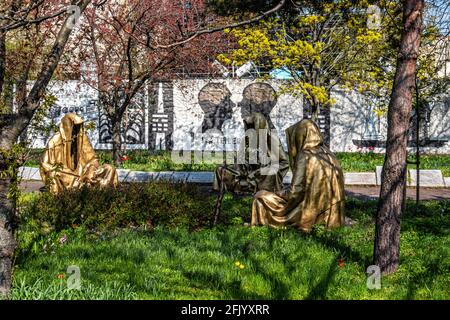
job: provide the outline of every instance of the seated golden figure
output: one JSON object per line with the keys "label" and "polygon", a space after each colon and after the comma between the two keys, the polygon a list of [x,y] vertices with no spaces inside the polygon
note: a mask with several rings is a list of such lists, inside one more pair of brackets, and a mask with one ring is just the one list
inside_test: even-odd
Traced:
{"label": "seated golden figure", "polygon": [[[267,119],[260,113],[254,113],[244,119],[244,130],[254,129],[256,134],[253,144],[249,142],[247,138],[242,139],[239,152],[241,156],[246,156],[237,163],[231,166],[224,167],[220,166],[216,168],[213,189],[217,191],[221,189],[220,188],[222,177],[224,185],[226,191],[241,193],[254,193],[260,190],[277,191],[283,189],[283,179],[289,168],[288,157],[282,147],[280,140],[275,136],[271,134]],[[258,152],[265,151],[266,163],[262,163],[261,158],[257,158]],[[264,141],[260,141],[260,130],[267,130],[262,136],[266,135]],[[253,149],[253,155],[257,163],[253,163],[249,160]]]}
{"label": "seated golden figure", "polygon": [[276,193],[261,191],[256,194],[253,201],[251,225],[266,225],[274,227],[291,226],[306,232],[310,231],[315,223],[323,223],[328,228],[338,227],[344,224],[345,220],[344,209],[345,201],[343,172],[338,161],[332,152],[323,145],[323,140],[319,128],[313,121],[305,119],[290,127],[286,131],[289,150],[289,159],[293,175],[291,184],[288,189]]}
{"label": "seated golden figure", "polygon": [[43,180],[49,188],[50,192],[57,193],[64,190],[78,188],[85,185],[92,186],[118,186],[118,176],[115,168],[110,165],[106,165],[100,166],[98,159],[86,133],[83,126],[83,119],[74,113],[69,113],[62,118],[59,131],[51,138],[43,155],[40,167],[40,173]]}

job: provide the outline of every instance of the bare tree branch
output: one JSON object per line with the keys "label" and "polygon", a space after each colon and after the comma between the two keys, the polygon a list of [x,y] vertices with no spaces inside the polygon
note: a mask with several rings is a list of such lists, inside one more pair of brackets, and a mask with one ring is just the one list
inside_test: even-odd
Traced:
{"label": "bare tree branch", "polygon": [[182,40],[178,41],[165,45],[158,44],[155,46],[150,46],[151,48],[156,49],[166,49],[181,45],[189,42],[201,35],[205,34],[209,34],[225,30],[226,29],[230,29],[252,24],[259,21],[281,9],[285,4],[287,0],[281,0],[276,6],[269,10],[251,19],[214,28],[201,30],[197,31],[190,35],[186,38]]}

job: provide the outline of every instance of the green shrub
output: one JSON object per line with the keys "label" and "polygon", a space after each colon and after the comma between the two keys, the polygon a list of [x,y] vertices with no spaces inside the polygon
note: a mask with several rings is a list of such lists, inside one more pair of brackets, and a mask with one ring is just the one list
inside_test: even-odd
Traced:
{"label": "green shrub", "polygon": [[[22,196],[20,206],[20,227],[18,233],[20,246],[19,251],[26,253],[30,251],[37,252],[45,247],[49,248],[56,243],[59,238],[70,233],[74,230],[83,229],[91,233],[96,233],[100,234],[120,228],[129,228],[152,229],[157,226],[163,226],[171,228],[180,227],[192,230],[199,230],[211,226],[214,217],[213,213],[217,195],[209,193],[209,187],[205,187],[161,181],[155,182],[123,184],[118,188],[85,188],[74,191],[68,191],[55,195],[48,193],[27,193]],[[240,224],[250,221],[251,197],[242,198],[238,202],[231,194],[226,194],[223,201],[222,210],[220,221],[222,225],[229,225]]]}
{"label": "green shrub", "polygon": [[66,191],[56,195],[48,193],[43,193],[32,199],[24,209],[22,215],[22,219],[34,220],[40,223],[47,223],[56,231],[76,225],[82,225],[87,228],[106,229],[117,227],[165,225],[171,227],[183,225],[193,229],[207,224],[209,218],[206,214],[210,205],[209,199],[201,196],[197,191],[194,186],[167,182],[152,182],[150,183],[140,183],[124,184],[117,188],[85,188],[75,191]]}

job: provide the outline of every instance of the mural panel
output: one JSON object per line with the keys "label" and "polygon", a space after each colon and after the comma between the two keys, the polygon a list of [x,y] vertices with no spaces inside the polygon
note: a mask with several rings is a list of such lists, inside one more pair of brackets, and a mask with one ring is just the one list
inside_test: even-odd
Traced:
{"label": "mural panel", "polygon": [[[91,87],[77,81],[54,81],[50,83],[47,91],[57,99],[54,104],[50,109],[48,113],[43,125],[58,125],[65,114],[73,112],[78,114],[87,122],[92,122],[97,125],[98,119],[98,101],[97,92]],[[31,131],[27,133],[29,138],[32,142],[32,146],[36,148],[44,148],[47,142],[53,134],[53,132],[35,132]],[[98,141],[98,137],[94,132],[89,132],[90,139],[95,143]],[[31,89],[32,82],[28,85]]]}
{"label": "mural panel", "polygon": [[282,82],[277,81],[263,82],[255,82],[249,79],[212,81],[198,79],[196,80],[182,80],[174,82],[174,130],[173,141],[175,150],[210,150],[218,151],[225,150],[229,151],[237,150],[241,139],[244,134],[243,118],[254,112],[260,112],[266,116],[272,129],[276,129],[281,140],[285,143],[284,130],[289,126],[302,118],[303,114],[302,101],[285,94],[277,97],[276,90]]}
{"label": "mural panel", "polygon": [[[122,135],[122,141],[126,141],[127,148],[147,148],[147,120],[146,122],[147,109],[145,87],[134,96],[125,114],[123,120],[121,133]],[[98,147],[101,148],[109,149],[112,142],[112,135],[111,126],[107,117],[100,105],[97,111],[99,115],[98,127],[99,143]]]}
{"label": "mural panel", "polygon": [[148,101],[149,105],[149,121],[150,125],[149,138],[149,148],[153,150],[169,150],[172,148],[173,116],[173,88],[171,82],[161,82],[149,87]]}

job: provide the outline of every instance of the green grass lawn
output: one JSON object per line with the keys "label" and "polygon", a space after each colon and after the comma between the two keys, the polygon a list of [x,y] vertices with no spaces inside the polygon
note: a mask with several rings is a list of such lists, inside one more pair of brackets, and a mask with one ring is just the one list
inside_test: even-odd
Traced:
{"label": "green grass lawn", "polygon": [[[394,275],[383,277],[381,290],[368,290],[366,270],[372,259],[376,201],[347,200],[347,214],[359,222],[354,226],[328,231],[319,226],[310,234],[303,234],[291,229],[277,230],[261,227],[252,228],[243,226],[242,221],[249,221],[251,198],[234,198],[227,194],[224,201],[224,214],[227,218],[223,225],[212,229],[206,225],[190,231],[182,225],[178,227],[137,225],[103,231],[84,224],[44,233],[37,237],[27,225],[33,223],[33,218],[27,217],[19,232],[19,241],[31,243],[18,253],[14,275],[13,299],[450,299],[450,201],[423,202],[418,213],[414,209],[413,203],[409,202],[402,223],[400,268]],[[70,265],[79,266],[81,273],[81,290],[68,290],[66,269]],[[36,201],[43,202],[39,195],[27,195],[27,202]],[[210,196],[209,205],[204,204],[203,211],[210,212],[214,197]],[[67,235],[67,241],[62,245],[58,239]]]}
{"label": "green grass lawn", "polygon": [[[218,164],[204,162],[183,164],[175,163],[172,161],[170,152],[151,152],[144,150],[136,150],[127,152],[129,157],[128,161],[123,162],[122,168],[139,171],[213,171]],[[376,166],[382,166],[384,159],[384,154],[378,154],[371,152],[366,153],[336,153],[344,171],[347,172],[371,172],[375,171]],[[450,155],[421,155],[421,169],[440,169],[445,177],[450,176]],[[30,158],[26,165],[38,167],[41,150],[37,150],[32,153]],[[99,155],[102,163],[112,163],[111,152],[99,151]],[[416,165],[408,165],[409,169],[414,169]],[[410,160],[415,160],[412,156]]]}
{"label": "green grass lawn", "polygon": [[[384,154],[379,154],[371,152],[366,153],[335,153],[340,162],[344,172],[371,172],[375,171],[376,166],[382,166],[384,161]],[[450,176],[450,155],[420,155],[420,169],[434,169],[441,170],[444,177]],[[408,164],[408,169],[414,169],[417,167],[413,164]],[[416,160],[414,155],[407,158],[412,161]]]}

